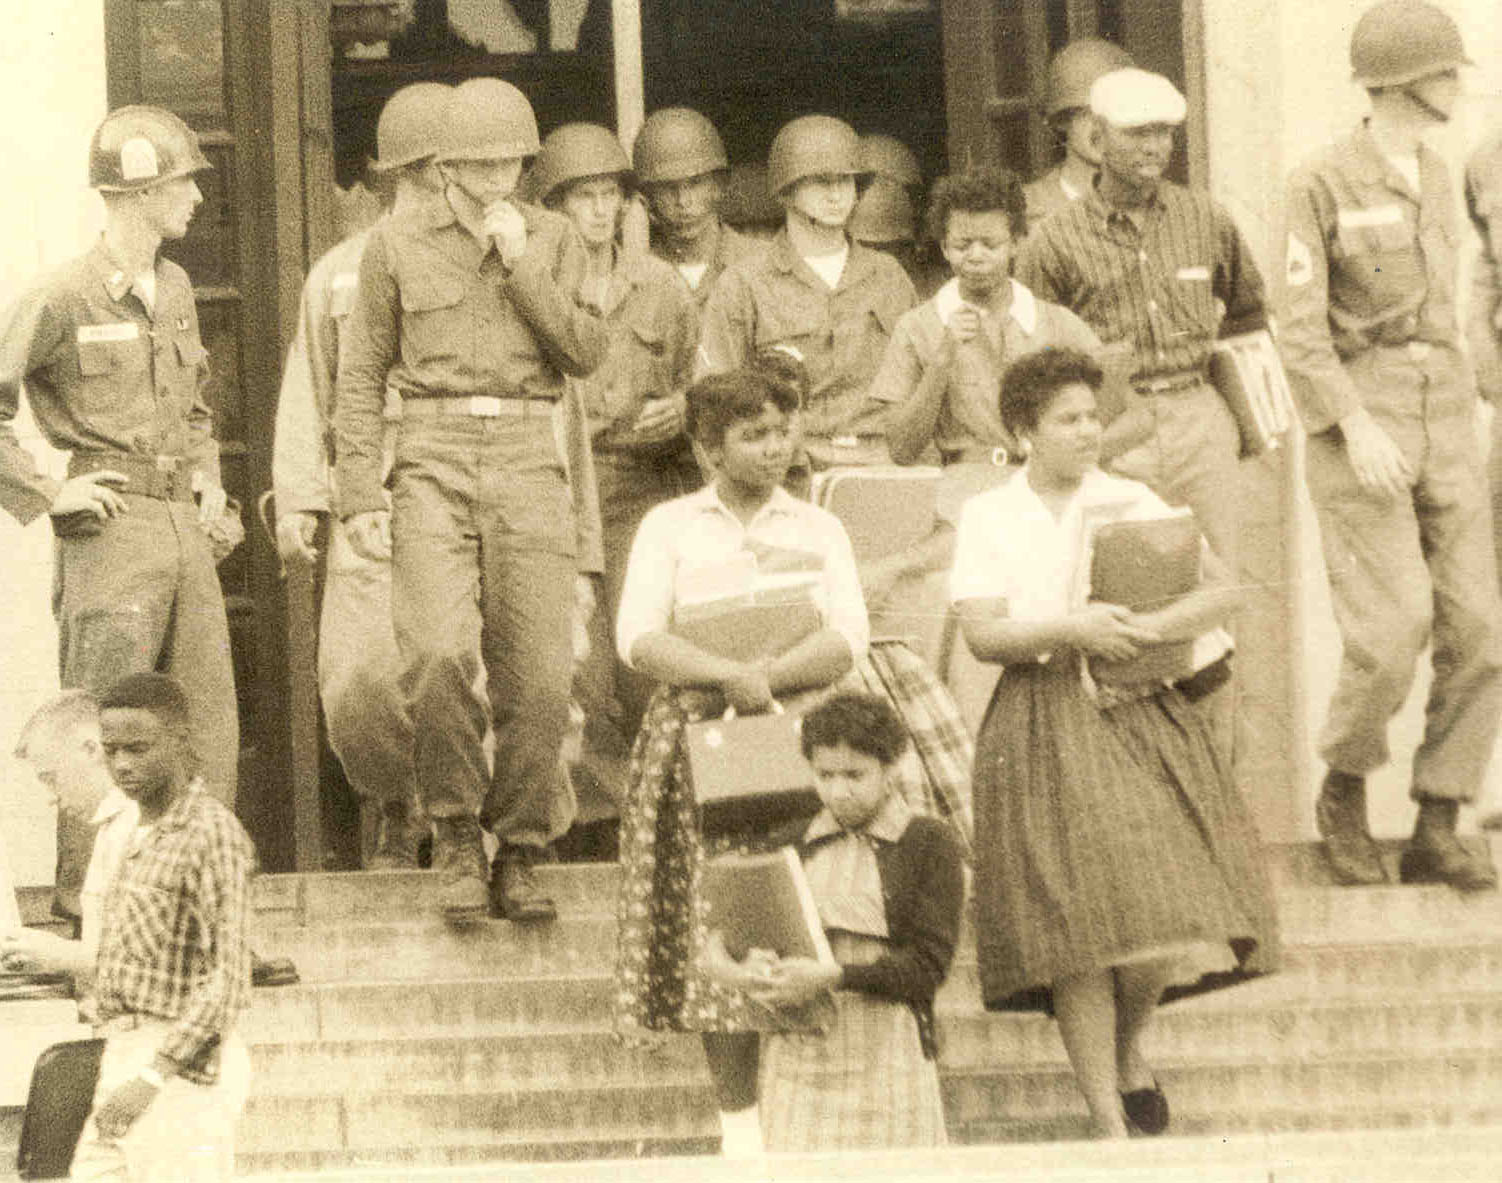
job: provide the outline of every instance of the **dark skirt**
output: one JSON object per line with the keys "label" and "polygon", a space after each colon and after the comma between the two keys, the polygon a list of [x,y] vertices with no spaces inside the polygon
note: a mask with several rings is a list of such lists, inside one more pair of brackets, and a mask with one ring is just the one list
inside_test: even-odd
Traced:
{"label": "dark skirt", "polygon": [[1274,902],[1254,822],[1213,747],[1206,721],[1178,691],[1169,689],[1102,709],[1084,688],[1076,660],[1009,666],[998,683],[977,742],[974,788],[977,854],[975,908],[980,978],[985,1005],[996,1010],[1052,1010],[1052,984],[1059,979],[1138,960],[1155,952],[1209,945],[1224,951],[1217,968],[1193,973],[1168,988],[1164,1001],[1224,986],[1276,969],[1280,950]]}

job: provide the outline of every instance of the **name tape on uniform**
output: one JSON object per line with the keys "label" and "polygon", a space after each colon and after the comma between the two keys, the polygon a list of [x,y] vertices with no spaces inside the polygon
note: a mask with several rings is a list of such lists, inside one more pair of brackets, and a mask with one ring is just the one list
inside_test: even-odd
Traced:
{"label": "name tape on uniform", "polygon": [[1181,281],[1197,281],[1208,282],[1211,277],[1209,267],[1204,265],[1180,267],[1176,273],[1176,278]]}
{"label": "name tape on uniform", "polygon": [[1338,224],[1343,229],[1352,229],[1404,224],[1403,209],[1395,203],[1386,205],[1363,208],[1343,208],[1338,211]]}
{"label": "name tape on uniform", "polygon": [[1289,232],[1286,250],[1286,281],[1289,286],[1304,286],[1311,282],[1313,275],[1313,258],[1311,248],[1294,233]]}
{"label": "name tape on uniform", "polygon": [[79,344],[85,344],[130,341],[138,339],[140,335],[140,326],[134,322],[119,322],[115,323],[83,325],[77,327],[76,339]]}

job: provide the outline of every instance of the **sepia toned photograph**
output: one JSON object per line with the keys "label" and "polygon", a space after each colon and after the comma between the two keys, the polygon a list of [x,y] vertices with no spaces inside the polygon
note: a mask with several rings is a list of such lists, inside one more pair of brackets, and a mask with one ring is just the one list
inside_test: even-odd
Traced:
{"label": "sepia toned photograph", "polygon": [[1126,1183],[1491,1183],[1502,1159],[1502,763],[1502,8],[1477,0],[11,0],[0,54],[9,174],[0,203],[0,1178],[199,1183],[226,1179]]}

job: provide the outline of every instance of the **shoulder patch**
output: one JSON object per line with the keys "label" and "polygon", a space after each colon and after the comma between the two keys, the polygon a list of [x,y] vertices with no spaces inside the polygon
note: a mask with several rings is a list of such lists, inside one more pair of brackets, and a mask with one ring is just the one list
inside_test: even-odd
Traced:
{"label": "shoulder patch", "polygon": [[1299,238],[1297,234],[1289,231],[1286,249],[1286,281],[1289,287],[1305,286],[1313,279],[1313,259],[1310,247]]}

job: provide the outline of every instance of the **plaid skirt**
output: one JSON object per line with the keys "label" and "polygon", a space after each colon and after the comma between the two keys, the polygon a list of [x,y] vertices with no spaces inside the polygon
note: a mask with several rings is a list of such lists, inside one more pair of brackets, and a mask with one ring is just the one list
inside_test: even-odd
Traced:
{"label": "plaid skirt", "polygon": [[[753,1031],[776,1027],[763,1008],[710,982],[695,970],[705,937],[700,884],[705,852],[683,744],[685,725],[721,715],[726,703],[720,692],[663,686],[653,695],[632,748],[620,824],[620,889],[617,904],[618,943],[613,1017],[618,1030]],[[799,698],[801,702],[842,690],[866,690],[887,699],[904,722],[913,743],[896,768],[893,782],[915,813],[950,819],[968,851],[970,832],[970,780],[971,742],[943,686],[906,646],[898,642],[873,645],[870,655],[835,685]]]}
{"label": "plaid skirt", "polygon": [[1077,661],[1010,666],[998,684],[977,745],[975,910],[979,967],[984,1002],[990,1009],[1052,1009],[1052,983],[1060,978],[1130,962],[1159,951],[1216,946],[1221,966],[1170,985],[1164,1000],[1233,984],[1278,967],[1279,939],[1273,896],[1253,819],[1215,752],[1204,717],[1172,688],[1102,709],[1083,687]]}
{"label": "plaid skirt", "polygon": [[[807,1152],[886,1149],[946,1145],[947,1139],[936,1061],[924,1058],[914,1013],[904,1003],[849,991],[835,992],[836,1018],[827,1034],[774,1034],[762,1036],[759,1087],[759,1109],[765,1147],[770,1152]],[[885,954],[889,943],[879,938],[840,932],[829,933],[836,959],[843,963],[870,963]]]}

